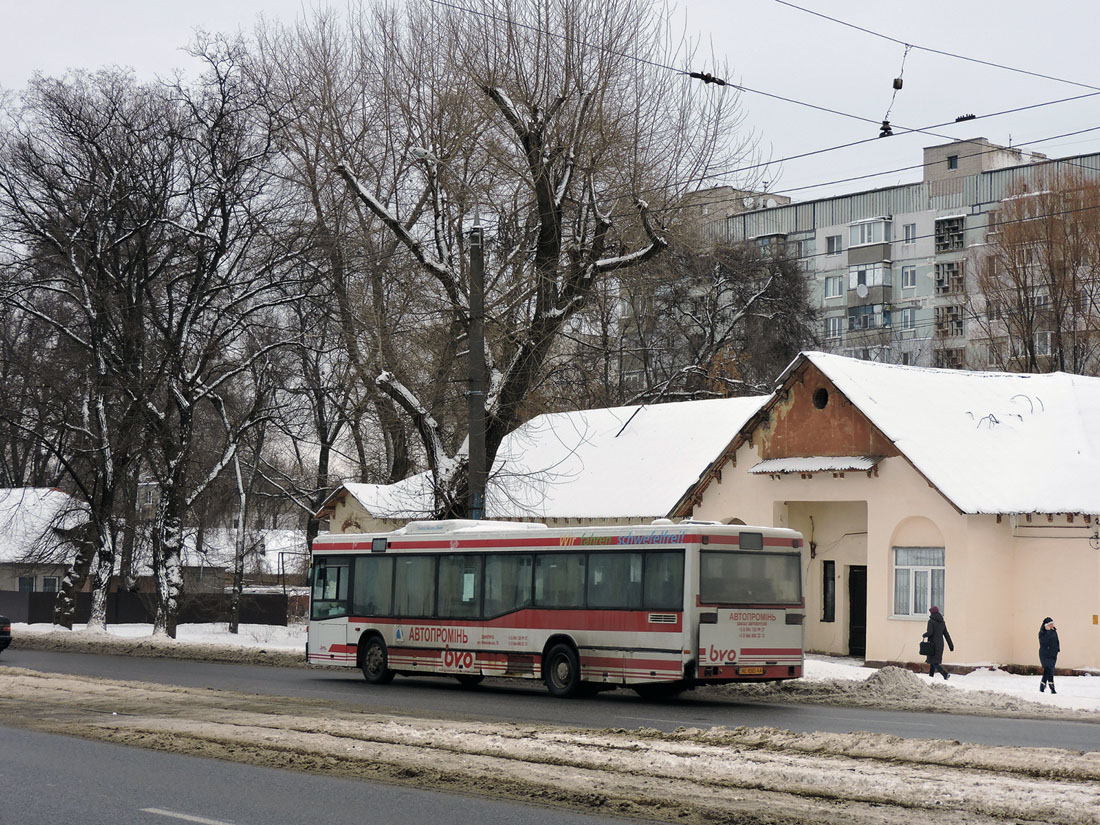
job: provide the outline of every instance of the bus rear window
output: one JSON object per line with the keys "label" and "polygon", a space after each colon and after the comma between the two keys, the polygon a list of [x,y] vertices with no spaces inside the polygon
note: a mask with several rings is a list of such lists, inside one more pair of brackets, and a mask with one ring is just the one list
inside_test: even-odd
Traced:
{"label": "bus rear window", "polygon": [[745,605],[798,605],[802,602],[801,579],[801,558],[799,554],[726,551],[702,551],[700,555],[700,601],[704,604]]}

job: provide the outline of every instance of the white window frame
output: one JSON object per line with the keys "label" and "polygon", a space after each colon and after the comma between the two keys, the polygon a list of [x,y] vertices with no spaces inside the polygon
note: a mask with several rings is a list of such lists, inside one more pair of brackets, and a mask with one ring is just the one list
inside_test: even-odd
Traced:
{"label": "white window frame", "polygon": [[907,265],[902,267],[901,272],[901,285],[903,289],[915,289],[917,284],[916,265]]}
{"label": "white window frame", "polygon": [[841,234],[826,236],[826,255],[840,255],[843,251],[843,240]]}
{"label": "white window frame", "polygon": [[844,296],[844,276],[826,276],[824,290],[824,295],[826,299],[835,298],[839,298]]}
{"label": "white window frame", "polygon": [[857,222],[849,226],[849,247],[853,247],[884,243],[889,243],[891,239],[891,220],[879,218],[873,220]]}
{"label": "white window frame", "polygon": [[908,618],[927,619],[929,606],[936,605],[943,611],[946,582],[946,553],[944,547],[906,546],[895,546],[892,553],[893,567],[893,617],[898,618]]}
{"label": "white window frame", "polygon": [[861,283],[869,288],[879,286],[891,286],[891,267],[889,263],[881,262],[853,265],[849,267],[849,289],[856,289]]}
{"label": "white window frame", "polygon": [[911,307],[899,310],[900,319],[898,326],[903,330],[911,330],[916,328],[916,309]]}
{"label": "white window frame", "polygon": [[827,339],[839,339],[843,337],[844,328],[846,324],[846,320],[845,316],[830,316],[825,318],[825,335]]}
{"label": "white window frame", "polygon": [[904,244],[912,244],[916,243],[917,237],[917,227],[916,223],[908,223],[903,225]]}

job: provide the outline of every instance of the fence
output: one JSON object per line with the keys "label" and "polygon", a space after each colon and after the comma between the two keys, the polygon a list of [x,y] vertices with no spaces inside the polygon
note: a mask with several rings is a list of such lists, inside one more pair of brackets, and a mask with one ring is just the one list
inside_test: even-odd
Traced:
{"label": "fence", "polygon": [[[0,591],[0,613],[13,622],[24,623],[52,623],[56,593]],[[288,617],[288,597],[283,594],[243,594],[240,601],[239,620],[241,624],[253,624],[286,626]],[[108,624],[152,623],[155,612],[155,598],[153,594],[126,592],[116,592],[107,595],[106,616]],[[227,622],[229,618],[230,595],[221,593],[186,595],[182,597],[177,621],[181,624]],[[77,593],[75,623],[86,623],[90,614],[91,593]]]}

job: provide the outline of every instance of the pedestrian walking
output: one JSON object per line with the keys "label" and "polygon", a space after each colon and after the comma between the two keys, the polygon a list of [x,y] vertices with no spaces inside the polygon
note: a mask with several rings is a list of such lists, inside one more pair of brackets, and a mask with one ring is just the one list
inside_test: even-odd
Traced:
{"label": "pedestrian walking", "polygon": [[932,647],[931,652],[926,657],[926,661],[929,665],[929,676],[933,677],[938,670],[945,680],[949,679],[949,674],[942,666],[942,660],[945,642],[950,650],[954,650],[953,642],[947,628],[944,616],[936,605],[930,607],[927,628],[923,636],[928,639]]}
{"label": "pedestrian walking", "polygon": [[1056,694],[1054,679],[1054,673],[1057,657],[1060,651],[1060,645],[1057,630],[1051,617],[1044,618],[1038,634],[1039,644],[1039,657],[1043,672],[1040,687],[1042,693],[1048,685],[1052,694]]}

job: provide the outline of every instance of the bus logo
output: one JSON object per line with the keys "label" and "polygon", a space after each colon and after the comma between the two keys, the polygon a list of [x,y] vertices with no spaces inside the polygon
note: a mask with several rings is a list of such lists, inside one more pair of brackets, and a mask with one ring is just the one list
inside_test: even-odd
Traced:
{"label": "bus logo", "polygon": [[400,626],[396,628],[395,635],[395,641],[403,641],[403,631]]}

